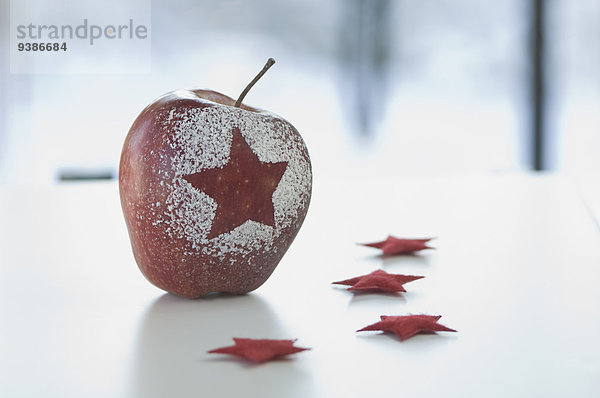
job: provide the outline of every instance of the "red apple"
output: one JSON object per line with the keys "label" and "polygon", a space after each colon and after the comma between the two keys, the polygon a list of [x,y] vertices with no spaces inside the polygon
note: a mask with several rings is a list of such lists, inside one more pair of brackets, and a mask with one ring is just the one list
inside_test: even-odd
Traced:
{"label": "red apple", "polygon": [[245,105],[235,106],[236,102],[228,96],[209,90],[192,89],[175,91],[160,97],[142,111],[133,124],[125,141],[120,161],[119,184],[121,203],[136,262],[146,278],[161,289],[185,297],[196,298],[212,292],[245,293],[261,286],[272,273],[295,237],[306,215],[311,197],[312,177],[310,157],[302,137],[290,123],[277,115]]}

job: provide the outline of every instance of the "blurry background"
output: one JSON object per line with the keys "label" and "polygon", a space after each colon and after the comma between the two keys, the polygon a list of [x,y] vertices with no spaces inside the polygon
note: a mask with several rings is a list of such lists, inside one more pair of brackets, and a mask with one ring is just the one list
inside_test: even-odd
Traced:
{"label": "blurry background", "polygon": [[121,146],[131,124],[143,107],[159,95],[177,88],[198,86],[237,96],[270,56],[278,62],[249,94],[245,102],[285,116],[303,134],[313,158],[315,178],[416,177],[432,175],[530,170],[553,170],[567,173],[581,187],[586,198],[600,208],[600,191],[596,186],[600,176],[600,0],[509,0],[498,2],[471,0],[309,0],[285,1],[270,0],[236,1],[180,0],[151,2],[151,74],[11,74],[9,70],[9,0],[0,0],[2,63],[0,67],[0,185],[47,184],[81,178],[116,178]]}

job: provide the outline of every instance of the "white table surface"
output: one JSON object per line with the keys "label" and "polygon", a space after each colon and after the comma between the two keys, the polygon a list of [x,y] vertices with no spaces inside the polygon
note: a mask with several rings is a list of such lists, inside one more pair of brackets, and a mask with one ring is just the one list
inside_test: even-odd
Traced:
{"label": "white table surface", "polygon": [[[299,235],[268,282],[252,294],[193,300],[182,299],[165,293],[146,282],[133,261],[114,183],[80,184],[49,187],[0,189],[0,397],[281,397],[600,397],[600,232],[570,183],[560,177],[511,174],[421,180],[352,182],[316,180],[311,211]],[[298,338],[297,345],[313,349],[284,360],[254,366],[225,356],[205,354],[208,349],[230,345],[232,337],[273,338]],[[379,314],[392,314],[426,313],[443,315],[440,322],[460,332],[420,335],[401,343],[394,335],[373,332],[358,334],[354,331],[378,320]],[[354,295],[329,283],[381,268],[389,272],[425,275],[425,279],[407,284],[405,295]],[[404,236],[436,236],[435,250],[416,256],[380,258],[375,251],[354,244],[384,238],[389,233]]]}

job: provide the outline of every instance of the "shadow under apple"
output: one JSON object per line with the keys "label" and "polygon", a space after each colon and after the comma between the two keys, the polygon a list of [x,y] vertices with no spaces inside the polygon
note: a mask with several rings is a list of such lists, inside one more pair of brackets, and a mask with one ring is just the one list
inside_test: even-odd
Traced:
{"label": "shadow under apple", "polygon": [[312,376],[302,359],[295,356],[285,359],[256,365],[241,359],[206,353],[211,349],[234,344],[231,337],[290,339],[297,337],[280,325],[276,315],[264,299],[254,294],[236,296],[232,295],[215,295],[196,300],[191,300],[165,293],[151,304],[141,324],[135,354],[133,396],[142,398],[163,397],[241,396],[246,398],[275,396],[298,397],[314,396]]}

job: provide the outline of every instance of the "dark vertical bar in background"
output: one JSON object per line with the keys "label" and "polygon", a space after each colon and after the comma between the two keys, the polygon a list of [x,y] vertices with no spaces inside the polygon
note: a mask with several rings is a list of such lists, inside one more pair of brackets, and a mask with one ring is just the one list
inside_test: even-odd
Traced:
{"label": "dark vertical bar in background", "polygon": [[545,98],[545,46],[544,42],[545,24],[545,0],[532,0],[531,17],[531,90],[532,136],[532,151],[533,169],[539,171],[545,169],[545,150],[546,146],[545,137],[545,107],[546,103]]}
{"label": "dark vertical bar in background", "polygon": [[389,59],[391,37],[389,32],[391,0],[353,0],[346,2],[343,8],[344,13],[340,31],[341,43],[341,62],[345,78],[344,93],[348,113],[360,136],[370,139],[374,134],[386,105],[387,67]]}

